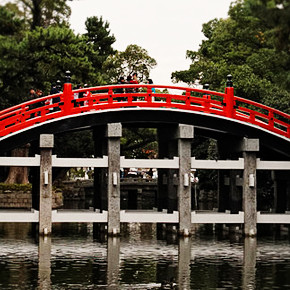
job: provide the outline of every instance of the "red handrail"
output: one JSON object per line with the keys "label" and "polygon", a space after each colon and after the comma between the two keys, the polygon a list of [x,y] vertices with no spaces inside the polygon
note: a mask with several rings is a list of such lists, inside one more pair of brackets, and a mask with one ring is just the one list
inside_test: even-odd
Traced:
{"label": "red handrail", "polygon": [[[290,115],[264,105],[249,100],[234,96],[234,87],[227,87],[224,93],[206,90],[173,86],[135,84],[102,86],[72,90],[71,83],[66,83],[61,93],[32,100],[0,111],[0,137],[2,137],[37,124],[42,123],[48,120],[95,110],[104,110],[128,107],[167,108],[179,109],[189,111],[196,111],[226,117],[255,125],[285,137],[290,138]],[[153,93],[152,88],[159,90],[166,89],[171,92],[167,94],[158,92]],[[74,95],[82,93],[84,97],[74,99]],[[125,93],[120,93],[121,89]]]}

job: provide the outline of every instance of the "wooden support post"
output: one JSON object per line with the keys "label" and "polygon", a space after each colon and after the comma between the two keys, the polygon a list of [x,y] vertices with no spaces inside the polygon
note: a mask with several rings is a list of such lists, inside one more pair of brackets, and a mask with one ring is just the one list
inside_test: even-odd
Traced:
{"label": "wooden support post", "polygon": [[257,180],[256,175],[256,152],[259,151],[259,139],[250,139],[244,138],[242,147],[244,162],[243,185],[243,199],[244,221],[244,232],[245,236],[249,236],[254,237],[257,233],[257,225],[256,227],[257,219]]}
{"label": "wooden support post", "polygon": [[51,234],[52,226],[52,149],[54,145],[54,136],[51,134],[41,134],[40,137],[40,192],[39,215],[39,233],[42,235],[46,235]]}
{"label": "wooden support post", "polygon": [[108,235],[118,235],[120,232],[120,139],[122,135],[122,127],[121,123],[109,123],[107,127],[106,137],[108,138],[108,186],[107,190],[108,196]]}
{"label": "wooden support post", "polygon": [[193,130],[193,126],[187,125],[179,124],[176,136],[178,140],[179,171],[178,194],[178,200],[179,222],[179,231],[180,235],[187,236],[190,234],[191,222],[191,181],[190,177],[191,169],[191,143],[194,136]]}

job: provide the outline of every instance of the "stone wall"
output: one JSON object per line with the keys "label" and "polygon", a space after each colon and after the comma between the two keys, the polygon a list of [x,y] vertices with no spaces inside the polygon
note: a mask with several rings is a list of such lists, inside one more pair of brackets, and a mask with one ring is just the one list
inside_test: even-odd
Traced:
{"label": "stone wall", "polygon": [[[20,190],[16,190],[0,189],[0,208],[26,208],[31,209],[32,207],[32,195],[30,190],[26,191]],[[53,209],[62,207],[63,205],[63,199],[62,192],[57,191],[53,191],[52,206]]]}

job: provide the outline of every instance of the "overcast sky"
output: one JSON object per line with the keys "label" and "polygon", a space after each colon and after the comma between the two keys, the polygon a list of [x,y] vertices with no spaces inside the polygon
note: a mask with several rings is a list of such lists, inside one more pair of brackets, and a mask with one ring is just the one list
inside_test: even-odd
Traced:
{"label": "overcast sky", "polygon": [[87,17],[96,16],[100,17],[109,22],[111,33],[115,35],[116,41],[113,46],[116,50],[124,51],[129,44],[136,44],[147,50],[150,56],[156,59],[157,63],[156,68],[151,71],[151,77],[155,84],[171,85],[171,73],[175,71],[188,69],[190,62],[186,57],[186,50],[197,50],[201,42],[204,37],[202,33],[202,24],[207,22],[215,18],[226,18],[230,5],[233,0],[139,0],[76,0],[68,3],[72,8],[71,21],[71,28],[77,33],[85,33],[85,21]]}

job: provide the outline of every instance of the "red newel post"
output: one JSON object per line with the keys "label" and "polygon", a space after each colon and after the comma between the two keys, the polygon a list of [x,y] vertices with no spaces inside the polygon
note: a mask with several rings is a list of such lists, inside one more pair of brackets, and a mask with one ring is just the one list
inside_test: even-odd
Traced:
{"label": "red newel post", "polygon": [[114,90],[110,89],[108,91],[108,104],[112,104],[113,102],[113,91]]}
{"label": "red newel post", "polygon": [[232,79],[232,75],[228,75],[227,78],[226,86],[225,91],[225,115],[230,118],[232,118],[233,117],[235,112],[234,105],[234,89]]}
{"label": "red newel post", "polygon": [[[204,112],[209,113],[210,109],[210,100],[211,96],[206,94],[204,96],[203,94],[204,104]],[[208,90],[209,90],[209,84],[205,84],[203,87],[203,89]]]}
{"label": "red newel post", "polygon": [[71,80],[70,71],[66,71],[65,76],[66,74],[66,82],[64,83],[63,90],[63,100],[64,104],[63,109],[64,107],[64,113],[65,115],[69,114],[71,110],[73,105],[72,102],[72,87]]}

